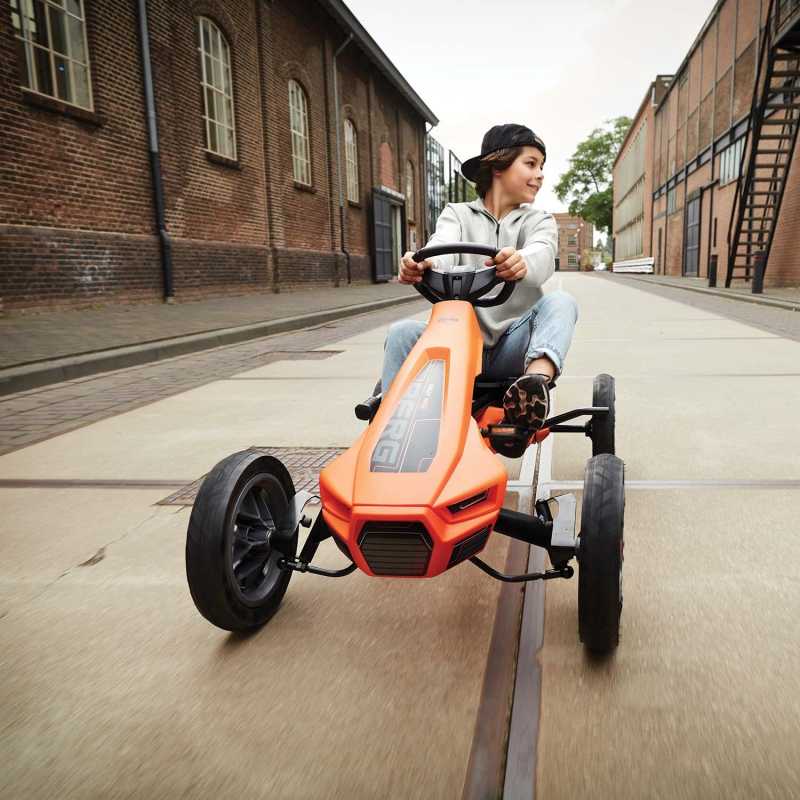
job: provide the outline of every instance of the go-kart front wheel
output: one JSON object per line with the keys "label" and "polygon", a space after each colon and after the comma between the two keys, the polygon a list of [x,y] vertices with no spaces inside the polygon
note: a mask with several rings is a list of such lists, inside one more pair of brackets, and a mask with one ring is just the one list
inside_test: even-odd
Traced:
{"label": "go-kart front wheel", "polygon": [[580,639],[589,651],[606,654],[618,645],[620,620],[623,602],[622,585],[622,573],[624,553],[624,462],[612,454],[602,454],[589,459],[586,467],[578,551],[579,574],[578,601]]}
{"label": "go-kart front wheel", "polygon": [[218,463],[203,481],[194,504],[188,527],[186,547],[186,571],[191,595],[197,608],[204,617],[218,627],[232,631],[242,631],[264,625],[277,610],[288,587],[291,572],[279,569],[278,562],[281,557],[294,558],[297,547],[297,533],[279,549],[270,542],[270,536],[286,514],[295,492],[289,472],[277,459],[251,452],[239,452]]}
{"label": "go-kart front wheel", "polygon": [[608,413],[593,417],[591,424],[592,455],[594,456],[604,453],[615,454],[615,382],[613,376],[606,374],[600,374],[595,376],[593,383],[593,392],[592,405],[596,407],[608,407]]}

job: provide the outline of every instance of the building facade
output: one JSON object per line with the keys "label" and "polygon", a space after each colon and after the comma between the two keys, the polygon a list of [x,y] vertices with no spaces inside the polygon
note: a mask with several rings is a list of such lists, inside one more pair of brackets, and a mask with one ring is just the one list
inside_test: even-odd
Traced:
{"label": "building facade", "polygon": [[5,309],[81,305],[95,302],[201,296],[387,278],[375,269],[416,239],[425,219],[425,124],[438,121],[343,3],[333,0],[147,0],[122,4],[105,0],[1,0],[0,5],[0,131],[4,143],[0,181],[0,295]]}
{"label": "building facade", "polygon": [[613,165],[613,251],[615,264],[620,265],[647,260],[650,265],[652,257],[651,239],[653,191],[653,137],[655,111],[668,90],[672,79],[672,75],[659,75],[649,86]]}
{"label": "building facade", "polygon": [[582,265],[582,255],[592,249],[594,230],[592,224],[579,217],[572,216],[567,213],[553,213],[558,229],[558,259],[559,269],[563,271],[580,269]]}
{"label": "building facade", "polygon": [[[764,284],[776,286],[800,284],[800,265],[796,258],[800,238],[800,166],[796,155],[800,65],[797,53],[798,3],[794,0],[718,0],[654,111],[652,127],[642,119],[642,108],[616,166],[632,163],[628,175],[615,171],[615,263],[638,249],[653,257],[655,273],[677,276],[708,277],[710,267],[715,263],[720,282],[728,271],[729,246],[733,251],[740,228],[749,239],[748,252],[752,253],[757,244],[769,253]],[[643,203],[640,249],[637,234],[628,234],[634,212],[624,204],[632,181],[641,180],[641,157],[633,155],[635,139],[642,131],[645,138],[644,175],[652,173],[652,210],[648,213],[649,198]],[[733,278],[752,279],[752,259],[746,271],[732,272]],[[742,228],[742,216],[748,215],[747,228]],[[779,72],[767,72],[777,62]]]}

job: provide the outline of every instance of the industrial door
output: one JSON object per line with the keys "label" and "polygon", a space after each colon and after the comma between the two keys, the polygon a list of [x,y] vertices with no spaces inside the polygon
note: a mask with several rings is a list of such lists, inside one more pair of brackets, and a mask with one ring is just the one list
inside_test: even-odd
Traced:
{"label": "industrial door", "polygon": [[403,234],[404,224],[404,198],[401,194],[382,188],[373,190],[372,225],[373,231],[372,235],[374,275],[375,282],[387,282],[397,275],[399,258],[404,248]]}
{"label": "industrial door", "polygon": [[699,194],[696,198],[687,202],[685,216],[684,275],[697,277],[698,273],[700,238],[700,204],[701,198]]}

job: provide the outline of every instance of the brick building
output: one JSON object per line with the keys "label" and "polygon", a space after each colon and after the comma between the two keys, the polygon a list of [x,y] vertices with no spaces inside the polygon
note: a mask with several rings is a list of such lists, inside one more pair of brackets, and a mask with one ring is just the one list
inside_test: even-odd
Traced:
{"label": "brick building", "polygon": [[[642,253],[653,255],[656,274],[708,277],[710,265],[716,262],[720,282],[752,281],[759,253],[766,259],[765,284],[774,286],[800,284],[800,265],[796,257],[800,243],[800,166],[794,159],[800,115],[800,4],[795,0],[718,0],[653,113],[653,124],[645,127],[646,144],[645,169],[652,174],[652,205],[649,240],[643,223]],[[628,182],[623,175],[625,150],[615,166],[615,245],[627,252],[622,236],[627,218],[623,205]],[[627,140],[628,149],[641,128],[635,128]],[[642,108],[636,119],[641,127]]]}
{"label": "brick building", "polygon": [[584,252],[593,248],[593,225],[579,217],[572,216],[567,213],[553,213],[558,227],[558,261],[560,270],[579,270],[581,265],[581,257]]}
{"label": "brick building", "polygon": [[655,111],[668,90],[673,76],[659,74],[649,86],[618,153],[613,168],[613,223],[614,267],[639,266],[653,267],[651,240],[653,193],[653,137]]}
{"label": "brick building", "polygon": [[[3,141],[0,177],[0,300],[6,309],[76,305],[113,300],[156,299],[173,293],[177,298],[387,278],[402,247],[423,239],[425,123],[437,124],[433,114],[346,7],[337,0],[143,0],[127,3],[91,0],[0,0],[0,131]],[[147,85],[152,86],[152,114],[148,113]]]}

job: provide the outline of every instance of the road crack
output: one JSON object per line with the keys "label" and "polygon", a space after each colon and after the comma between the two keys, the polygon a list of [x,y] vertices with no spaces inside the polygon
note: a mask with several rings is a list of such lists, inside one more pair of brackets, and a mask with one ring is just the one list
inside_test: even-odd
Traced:
{"label": "road crack", "polygon": [[161,509],[156,508],[144,519],[114,539],[99,548],[90,558],[78,563],[64,571],[46,585],[37,593],[25,601],[11,606],[0,615],[0,621],[4,620],[14,611],[21,610],[34,603],[46,594],[49,590],[63,579],[69,576],[73,571],[82,567],[94,566],[105,558],[109,548],[121,542],[147,525],[160,513]]}

